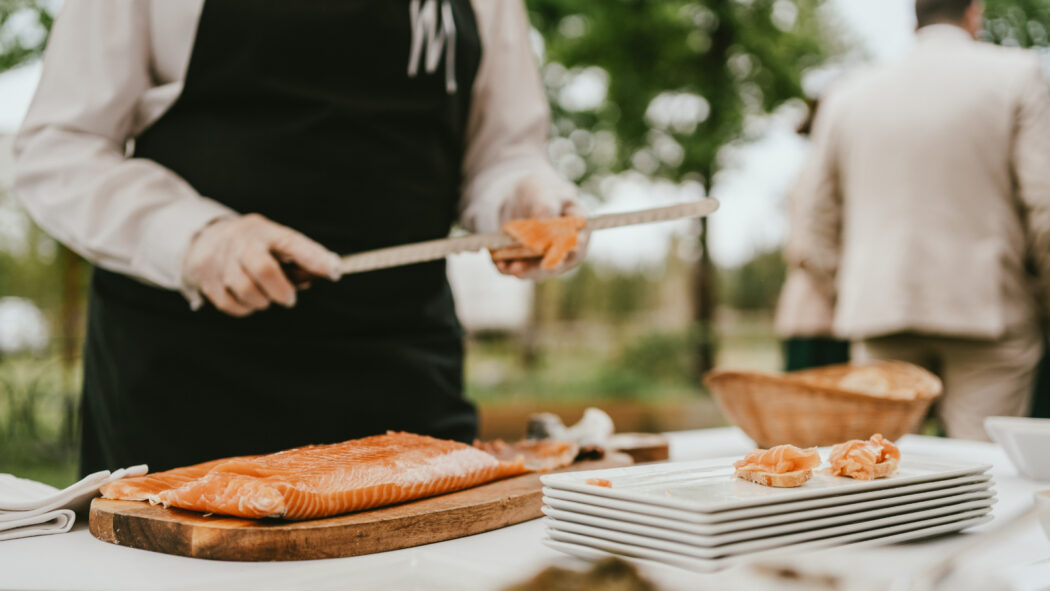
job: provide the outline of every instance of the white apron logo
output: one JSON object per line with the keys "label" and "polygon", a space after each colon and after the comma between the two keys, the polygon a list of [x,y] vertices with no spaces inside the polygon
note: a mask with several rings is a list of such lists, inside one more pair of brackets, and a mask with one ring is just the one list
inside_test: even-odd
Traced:
{"label": "white apron logo", "polygon": [[457,84],[455,74],[455,59],[456,33],[454,17],[449,0],[441,0],[440,5],[440,20],[438,15],[439,5],[438,0],[411,0],[410,11],[412,35],[412,41],[408,66],[408,75],[411,79],[417,76],[422,61],[427,74],[432,74],[437,70],[443,52],[446,58],[445,79],[446,90],[449,95],[457,92]]}

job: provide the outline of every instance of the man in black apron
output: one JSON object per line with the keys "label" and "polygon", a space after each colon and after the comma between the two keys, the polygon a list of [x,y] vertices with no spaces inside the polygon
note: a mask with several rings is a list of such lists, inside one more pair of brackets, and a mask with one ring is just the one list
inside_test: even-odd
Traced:
{"label": "man in black apron", "polygon": [[[254,212],[312,238],[334,252],[345,253],[446,236],[457,215],[467,116],[482,47],[469,0],[444,1],[442,28],[449,34],[443,69],[407,71],[413,44],[409,2],[356,0],[267,1],[225,0],[205,2],[182,93],[172,108],[135,140],[134,157],[151,159],[183,177],[195,190],[240,212]],[[154,471],[231,455],[264,453],[306,444],[335,442],[394,429],[468,441],[476,435],[475,409],[462,395],[462,335],[442,261],[343,277],[339,282],[316,280],[291,309],[276,307],[239,319],[209,306],[192,312],[180,295],[96,267],[91,289],[84,383],[82,472],[147,462]]]}

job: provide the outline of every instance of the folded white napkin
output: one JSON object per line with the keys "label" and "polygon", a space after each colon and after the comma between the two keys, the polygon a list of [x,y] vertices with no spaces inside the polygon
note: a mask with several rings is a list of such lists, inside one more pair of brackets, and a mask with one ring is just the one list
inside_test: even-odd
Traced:
{"label": "folded white napkin", "polygon": [[0,474],[0,541],[37,535],[68,532],[75,521],[75,512],[87,510],[91,499],[98,495],[99,488],[109,482],[126,477],[139,476],[147,473],[147,466],[141,465],[114,471],[101,471],[90,475],[63,490],[59,490],[48,485],[7,474]]}

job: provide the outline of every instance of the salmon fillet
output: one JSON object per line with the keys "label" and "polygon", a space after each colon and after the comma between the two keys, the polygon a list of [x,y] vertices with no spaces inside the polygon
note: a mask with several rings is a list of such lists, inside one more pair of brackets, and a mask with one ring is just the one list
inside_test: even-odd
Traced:
{"label": "salmon fillet", "polygon": [[122,494],[138,497],[149,488],[147,499],[152,503],[196,511],[250,518],[312,519],[357,511],[452,492],[529,471],[521,461],[506,462],[469,445],[415,434],[389,432],[381,435],[334,444],[309,446],[261,456],[226,459],[171,471],[138,478],[122,487],[108,486],[102,490],[103,497],[128,500]]}
{"label": "salmon fillet", "polygon": [[885,439],[882,435],[877,433],[868,440],[852,440],[834,446],[829,457],[830,471],[832,475],[849,477],[860,480],[872,480],[876,478],[888,476],[894,472],[901,457],[899,449],[891,442]]}
{"label": "salmon fillet", "polygon": [[198,464],[132,478],[126,478],[108,483],[100,489],[105,498],[134,501],[146,501],[152,496],[166,490],[179,487],[204,476],[215,466],[232,459],[249,459],[254,456],[242,458],[231,458],[214,460]]}
{"label": "salmon fillet", "polygon": [[[549,270],[555,268],[563,262],[570,252],[578,246],[578,234],[586,225],[586,219],[578,216],[563,216],[563,217],[543,219],[521,219],[508,221],[503,226],[503,232],[512,237],[532,252],[533,257],[542,256],[541,268]],[[492,254],[498,259],[498,250]]]}

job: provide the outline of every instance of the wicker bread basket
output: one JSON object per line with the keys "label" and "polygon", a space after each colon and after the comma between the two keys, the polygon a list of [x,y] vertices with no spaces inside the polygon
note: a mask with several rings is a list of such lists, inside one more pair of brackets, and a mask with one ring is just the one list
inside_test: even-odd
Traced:
{"label": "wicker bread basket", "polygon": [[923,419],[930,405],[942,392],[942,382],[928,371],[908,363],[892,361],[863,364],[846,364],[782,374],[768,374],[756,372],[717,370],[707,373],[704,380],[726,417],[762,447],[789,444],[806,447],[829,445],[852,439],[865,439],[878,432],[893,440],[915,429]]}

